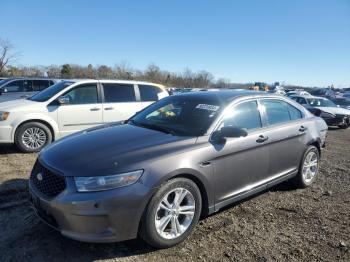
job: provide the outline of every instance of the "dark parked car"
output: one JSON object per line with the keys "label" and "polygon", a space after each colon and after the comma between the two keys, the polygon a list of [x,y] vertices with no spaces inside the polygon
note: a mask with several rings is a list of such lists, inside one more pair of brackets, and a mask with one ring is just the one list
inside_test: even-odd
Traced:
{"label": "dark parked car", "polygon": [[200,217],[216,212],[225,206],[286,180],[293,179],[302,187],[307,187],[316,180],[322,147],[325,143],[327,125],[322,119],[313,115],[297,103],[287,98],[260,92],[231,90],[227,91],[197,92],[167,97],[149,106],[124,123],[108,124],[71,135],[48,146],[41,152],[31,174],[29,185],[32,202],[39,217],[66,236],[80,241],[97,242],[110,242],[130,239],[140,236],[150,245],[160,248],[170,247],[184,240],[194,228]]}
{"label": "dark parked car", "polygon": [[294,100],[308,109],[311,113],[315,113],[324,119],[328,126],[337,126],[344,129],[348,128],[350,125],[350,110],[336,105],[335,103],[328,99],[324,97],[308,96],[291,96],[290,98]]}
{"label": "dark parked car", "polygon": [[52,79],[32,78],[9,78],[7,79],[0,80],[0,102],[10,101],[11,100],[29,97],[40,91],[41,91],[54,84],[59,80]]}

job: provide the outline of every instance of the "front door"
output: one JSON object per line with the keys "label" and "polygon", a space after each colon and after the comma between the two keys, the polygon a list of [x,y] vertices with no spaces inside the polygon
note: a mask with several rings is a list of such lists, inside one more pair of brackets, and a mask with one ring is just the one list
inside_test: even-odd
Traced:
{"label": "front door", "polygon": [[103,123],[102,114],[102,104],[99,99],[97,85],[95,84],[85,84],[76,87],[64,94],[63,96],[67,98],[70,101],[66,104],[58,106],[58,120],[60,132],[60,137],[82,130],[98,125]]}
{"label": "front door", "polygon": [[259,142],[259,136],[264,134],[262,130],[262,123],[260,113],[256,99],[239,103],[227,112],[218,129],[224,126],[232,126],[240,128],[245,128],[248,132],[247,137],[233,138],[226,138],[225,144],[215,144],[213,141],[213,151],[215,151],[215,158],[210,161],[214,164],[214,171],[215,177],[213,178],[215,186],[216,203],[228,201],[234,197],[247,192],[257,186],[262,179],[267,174],[269,158],[268,149],[265,144]]}

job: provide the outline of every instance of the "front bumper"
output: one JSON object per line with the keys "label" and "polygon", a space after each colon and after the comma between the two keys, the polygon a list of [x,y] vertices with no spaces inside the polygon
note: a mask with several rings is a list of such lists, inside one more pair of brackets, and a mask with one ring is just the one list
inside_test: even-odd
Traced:
{"label": "front bumper", "polygon": [[59,231],[65,236],[77,240],[87,242],[116,242],[136,238],[140,221],[144,210],[149,199],[153,192],[142,184],[138,182],[129,186],[116,189],[97,192],[79,193],[75,191],[73,178],[67,176],[67,189],[52,199],[46,199],[36,188],[30,179],[29,185],[29,189],[33,206],[36,213],[40,219]]}
{"label": "front bumper", "polygon": [[335,117],[331,118],[323,118],[327,124],[327,125],[332,126],[341,126],[350,125],[350,116],[342,115],[336,115]]}
{"label": "front bumper", "polygon": [[13,132],[13,128],[12,126],[4,125],[0,125],[0,143],[13,143],[13,135],[12,137]]}

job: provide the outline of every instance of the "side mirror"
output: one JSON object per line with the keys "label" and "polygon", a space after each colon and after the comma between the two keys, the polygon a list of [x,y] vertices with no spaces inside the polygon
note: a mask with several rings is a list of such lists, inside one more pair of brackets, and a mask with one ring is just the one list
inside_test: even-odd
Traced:
{"label": "side mirror", "polygon": [[70,103],[70,98],[67,96],[62,96],[58,98],[58,101],[60,105],[65,105]]}
{"label": "side mirror", "polygon": [[248,135],[247,131],[245,129],[241,128],[239,128],[231,126],[226,126],[228,127],[222,127],[220,130],[221,133],[223,137],[244,137]]}
{"label": "side mirror", "polygon": [[322,113],[323,112],[319,109],[315,109],[314,112],[312,112],[315,116],[320,117],[320,116]]}
{"label": "side mirror", "polygon": [[236,138],[240,137],[244,137],[248,135],[248,132],[244,129],[231,126],[226,126],[228,127],[223,127],[219,130],[214,132],[212,135],[212,139],[216,141],[221,142],[225,141],[225,138],[232,137],[236,137]]}

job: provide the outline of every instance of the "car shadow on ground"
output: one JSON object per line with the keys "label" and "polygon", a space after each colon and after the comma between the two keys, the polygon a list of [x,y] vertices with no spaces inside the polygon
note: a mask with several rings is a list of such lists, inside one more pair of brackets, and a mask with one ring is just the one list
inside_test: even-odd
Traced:
{"label": "car shadow on ground", "polygon": [[16,261],[25,260],[44,261],[49,257],[53,257],[54,262],[56,259],[67,261],[75,260],[84,261],[90,261],[108,259],[114,259],[144,254],[156,251],[140,239],[138,239],[115,243],[105,243],[97,244],[81,242],[69,239],[63,236],[57,231],[43,222],[37,217],[29,199],[28,184],[28,179],[11,179],[0,184],[0,197],[2,200],[0,204],[0,231],[1,233],[0,246],[1,261]]}
{"label": "car shadow on ground", "polygon": [[342,128],[331,126],[330,126],[327,128],[329,129],[327,130],[332,132],[333,131],[337,131],[342,130]]}
{"label": "car shadow on ground", "polygon": [[21,153],[18,149],[14,144],[1,144],[0,147],[0,155],[11,154],[16,154]]}

